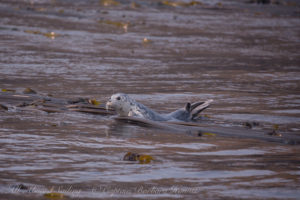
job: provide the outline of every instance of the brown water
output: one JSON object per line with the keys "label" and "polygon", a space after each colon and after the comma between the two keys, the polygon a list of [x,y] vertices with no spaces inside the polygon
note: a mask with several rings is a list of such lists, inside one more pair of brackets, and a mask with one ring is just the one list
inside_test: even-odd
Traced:
{"label": "brown water", "polygon": [[[206,111],[202,123],[241,128],[245,122],[259,122],[255,130],[271,131],[274,124],[279,126],[278,133],[299,135],[300,125],[300,67],[299,44],[300,30],[300,4],[296,1],[284,1],[279,5],[248,4],[242,1],[201,1],[202,5],[173,7],[154,1],[136,1],[139,7],[131,5],[131,1],[119,1],[120,5],[104,6],[97,1],[46,1],[0,1],[0,89],[14,89],[18,94],[29,86],[43,96],[51,95],[58,98],[69,99],[80,97],[97,99],[104,103],[114,92],[126,92],[135,99],[160,112],[169,112],[183,106],[188,101],[215,99],[213,106]],[[47,113],[33,107],[17,108],[13,103],[2,100],[1,103],[9,107],[8,111],[0,111],[0,199],[38,199],[51,190],[63,193],[69,198],[106,198],[201,199],[299,199],[300,173],[299,146],[264,142],[260,140],[209,136],[198,137],[185,133],[167,131],[118,122],[109,117],[75,112]],[[135,162],[121,160],[128,151],[150,155],[155,159],[149,164],[139,164]],[[23,183],[28,189],[17,189],[16,186]]]}

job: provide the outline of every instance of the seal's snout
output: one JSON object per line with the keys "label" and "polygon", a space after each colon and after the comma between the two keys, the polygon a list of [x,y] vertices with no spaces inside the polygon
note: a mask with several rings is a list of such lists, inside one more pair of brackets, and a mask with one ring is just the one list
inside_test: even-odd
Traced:
{"label": "seal's snout", "polygon": [[112,102],[110,98],[106,103],[106,110],[108,110],[112,108]]}

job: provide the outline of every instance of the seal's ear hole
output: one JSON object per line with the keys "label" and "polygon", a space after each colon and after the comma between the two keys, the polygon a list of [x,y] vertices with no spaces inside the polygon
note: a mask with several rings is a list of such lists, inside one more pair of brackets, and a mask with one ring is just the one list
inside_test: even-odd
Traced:
{"label": "seal's ear hole", "polygon": [[189,103],[187,103],[185,107],[185,110],[189,112],[190,112],[191,108],[191,104]]}
{"label": "seal's ear hole", "polygon": [[121,97],[118,97],[115,99],[120,100],[121,100]]}

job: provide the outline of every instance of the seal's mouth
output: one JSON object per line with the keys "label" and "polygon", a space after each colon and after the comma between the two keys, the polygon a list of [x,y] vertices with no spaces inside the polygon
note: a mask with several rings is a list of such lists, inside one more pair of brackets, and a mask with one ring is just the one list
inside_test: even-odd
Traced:
{"label": "seal's mouth", "polygon": [[111,110],[113,108],[112,103],[110,98],[106,103],[106,107],[105,105],[106,109],[107,110]]}

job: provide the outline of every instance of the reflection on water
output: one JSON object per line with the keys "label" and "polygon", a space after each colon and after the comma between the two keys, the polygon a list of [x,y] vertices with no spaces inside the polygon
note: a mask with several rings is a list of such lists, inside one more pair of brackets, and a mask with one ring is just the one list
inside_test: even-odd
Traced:
{"label": "reflection on water", "polygon": [[[162,113],[170,112],[190,102],[209,99],[215,99],[212,107],[206,110],[200,123],[236,127],[256,123],[255,129],[270,131],[275,124],[279,133],[298,134],[300,117],[299,76],[299,20],[296,14],[299,10],[299,4],[260,5],[243,3],[239,1],[202,1],[200,5],[175,7],[154,1],[138,1],[139,7],[135,7],[127,1],[123,1],[117,6],[102,7],[97,1],[9,1],[0,3],[0,89],[12,89],[19,93],[28,87],[35,89],[42,96],[51,95],[62,99],[95,98],[104,103],[112,93],[123,92],[130,94],[133,98]],[[300,164],[298,146],[269,143],[257,140],[227,138],[205,135],[201,137],[178,131],[174,132],[122,123],[114,120],[110,117],[72,112],[46,113],[31,106],[17,109],[12,102],[0,99],[0,103],[9,106],[8,111],[0,110],[0,195],[7,199],[17,199],[22,196],[37,200],[52,189],[70,197],[91,198],[149,198],[222,199],[226,198],[265,199],[299,198]],[[148,164],[122,160],[127,152],[150,155],[155,159]],[[129,22],[127,32],[117,24]],[[54,40],[44,35],[52,32],[56,34]],[[28,189],[13,189],[23,183]],[[144,43],[144,37],[152,42]],[[99,24],[99,20],[108,22]]]}

